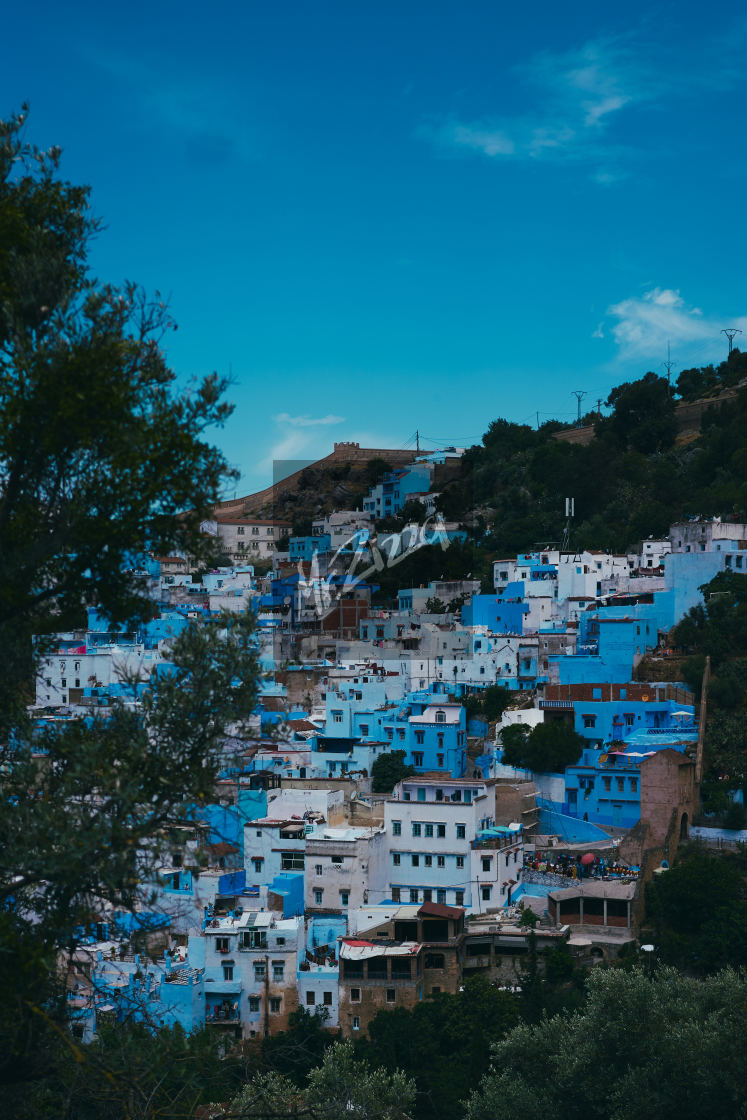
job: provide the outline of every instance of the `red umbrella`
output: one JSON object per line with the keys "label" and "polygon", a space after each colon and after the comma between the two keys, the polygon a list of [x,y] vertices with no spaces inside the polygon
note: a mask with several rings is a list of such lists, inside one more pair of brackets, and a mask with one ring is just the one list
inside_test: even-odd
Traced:
{"label": "red umbrella", "polygon": [[588,866],[594,863],[596,857],[591,853],[585,853],[581,858],[581,865]]}

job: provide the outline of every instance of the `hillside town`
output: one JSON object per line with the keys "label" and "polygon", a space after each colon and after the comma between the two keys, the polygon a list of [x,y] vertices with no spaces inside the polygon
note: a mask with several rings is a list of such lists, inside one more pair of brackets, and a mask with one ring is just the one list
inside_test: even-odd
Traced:
{"label": "hillside town", "polygon": [[0,44],[0,458],[0,1120],[747,1120],[747,328],[739,96],[745,86],[744,12],[683,6],[321,3],[198,5],[136,8],[10,5]]}
{"label": "hillside town", "polygon": [[[79,934],[66,978],[72,1034],[86,1042],[95,1037],[102,1014],[194,1030],[207,1025],[238,1039],[262,1038],[287,1029],[298,1008],[321,1014],[325,1028],[355,1039],[379,1012],[459,990],[475,975],[502,986],[517,985],[530,946],[564,943],[582,965],[614,960],[637,942],[646,883],[669,868],[683,842],[720,833],[698,825],[703,758],[702,712],[707,700],[684,685],[669,633],[703,598],[702,588],[721,573],[747,574],[747,525],[708,517],[672,524],[666,538],[644,540],[629,554],[545,547],[493,562],[493,586],[487,593],[470,574],[400,589],[389,608],[372,605],[378,572],[425,545],[447,550],[463,531],[433,512],[432,473],[452,449],[385,473],[358,510],[331,510],[303,537],[282,520],[242,513],[240,503],[217,508],[201,530],[217,540],[225,563],[197,572],[188,555],[142,557],[155,617],[134,631],[115,627],[91,607],[86,628],[58,634],[39,671],[33,713],[39,726],[100,715],[117,702],[137,709],[155,676],[168,669],[171,643],[183,630],[223,611],[253,616],[263,676],[250,732],[227,739],[212,802],[193,805],[170,831],[161,867],[143,892],[149,903],[133,912],[103,911]],[[551,741],[572,735],[571,754],[555,766],[518,764],[506,743],[532,744],[539,731]],[[423,521],[389,533],[378,526],[415,500],[423,505]],[[496,719],[481,710],[498,688],[503,703]]]}

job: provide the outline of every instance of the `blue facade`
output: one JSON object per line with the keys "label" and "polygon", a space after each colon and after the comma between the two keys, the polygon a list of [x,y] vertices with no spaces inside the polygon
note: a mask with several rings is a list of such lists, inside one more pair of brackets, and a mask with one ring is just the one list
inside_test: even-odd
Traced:
{"label": "blue facade", "polygon": [[289,544],[289,552],[290,560],[294,562],[301,561],[311,561],[316,552],[326,552],[331,550],[331,534],[316,535],[298,536],[290,537]]}
{"label": "blue facade", "polygon": [[466,626],[485,626],[494,634],[523,634],[524,616],[529,613],[529,605],[520,601],[508,601],[503,597],[492,595],[473,595],[470,601],[464,604],[461,609],[461,623]]}

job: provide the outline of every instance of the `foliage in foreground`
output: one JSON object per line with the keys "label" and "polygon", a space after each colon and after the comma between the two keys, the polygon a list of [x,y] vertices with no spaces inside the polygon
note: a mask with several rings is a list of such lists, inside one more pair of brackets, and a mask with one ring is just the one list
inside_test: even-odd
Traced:
{"label": "foliage in foreground", "polygon": [[468,1102],[466,1120],[547,1120],[548,1115],[560,1120],[689,1120],[747,1117],[747,1050],[744,1046],[744,1023],[747,1012],[747,982],[735,972],[727,971],[705,981],[689,980],[670,968],[663,968],[650,977],[639,971],[593,969],[586,1008],[570,1016],[556,1016],[535,1026],[521,1025],[493,1047],[492,1070]]}

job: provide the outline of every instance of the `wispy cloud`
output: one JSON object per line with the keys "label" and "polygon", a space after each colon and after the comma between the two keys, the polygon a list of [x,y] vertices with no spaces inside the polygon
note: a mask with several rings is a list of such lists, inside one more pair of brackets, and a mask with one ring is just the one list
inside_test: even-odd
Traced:
{"label": "wispy cloud", "polygon": [[308,414],[293,416],[287,413],[280,413],[273,417],[274,421],[281,424],[288,424],[294,427],[308,427],[332,425],[342,423],[346,420],[344,417],[333,414],[329,414],[317,418],[309,416]]}
{"label": "wispy cloud", "polygon": [[[515,79],[527,90],[527,103],[531,106],[526,114],[509,116],[491,115],[472,121],[449,118],[423,126],[419,133],[444,151],[471,151],[489,158],[546,160],[597,156],[601,138],[613,117],[624,109],[651,96],[653,88],[645,68],[628,41],[607,39],[590,42],[564,53],[542,52],[514,71]],[[597,172],[596,181],[607,185],[618,178],[611,171]]]}
{"label": "wispy cloud", "polygon": [[[726,317],[704,314],[701,309],[686,302],[677,290],[657,288],[645,292],[641,297],[631,297],[611,306],[607,314],[612,321],[610,331],[618,348],[619,357],[623,360],[651,359],[664,353],[670,340],[680,362],[692,360],[698,350],[702,351],[704,344],[712,344],[712,352],[717,353],[724,339],[720,332],[725,327],[736,327],[747,333],[747,315]],[[591,337],[604,338],[604,324],[600,324]]]}

